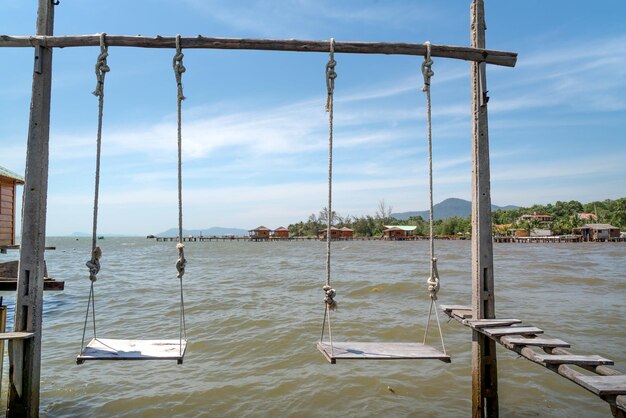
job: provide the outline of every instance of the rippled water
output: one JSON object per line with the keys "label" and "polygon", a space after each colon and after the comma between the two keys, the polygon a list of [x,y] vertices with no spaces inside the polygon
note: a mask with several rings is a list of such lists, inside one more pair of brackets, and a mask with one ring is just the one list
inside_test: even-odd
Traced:
{"label": "rippled water", "polygon": [[[50,275],[66,282],[65,292],[46,292],[42,357],[41,416],[213,416],[388,417],[469,416],[471,404],[470,331],[456,322],[443,322],[447,350],[453,357],[451,365],[436,361],[348,362],[329,365],[315,347],[323,315],[322,286],[324,282],[325,242],[246,243],[228,242],[187,243],[186,250],[185,301],[189,344],[183,366],[172,362],[88,362],[81,366],[74,364],[79,349],[89,287],[85,262],[89,257],[90,239],[49,238],[48,243],[58,248],[46,254]],[[547,335],[571,342],[573,353],[598,354],[615,360],[618,368],[626,370],[624,304],[626,297],[626,244],[495,244],[496,302],[498,317],[515,317],[544,329]],[[427,310],[428,242],[353,241],[333,244],[333,284],[338,291],[339,311],[334,315],[333,330],[335,340],[421,341]],[[98,336],[113,338],[177,338],[179,297],[174,265],[177,255],[174,243],[160,243],[140,238],[108,238],[99,242],[105,252],[96,288]],[[500,409],[502,416],[609,416],[608,404],[558,375],[498,348]],[[442,286],[440,304],[470,304],[470,244],[465,241],[436,242]],[[12,310],[14,292],[2,293]],[[0,262],[16,257],[16,253],[0,256]],[[5,408],[5,394],[0,405]]]}

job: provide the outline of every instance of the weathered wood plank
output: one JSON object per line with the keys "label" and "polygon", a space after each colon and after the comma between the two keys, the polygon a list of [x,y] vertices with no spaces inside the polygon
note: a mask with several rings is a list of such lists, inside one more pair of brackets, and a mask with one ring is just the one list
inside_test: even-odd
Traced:
{"label": "weathered wood plank", "polygon": [[626,395],[626,375],[617,375],[613,376],[579,376],[577,379],[579,384],[599,396],[610,395]]}
{"label": "weathered wood plank", "polygon": [[322,342],[318,342],[317,347],[332,364],[339,360],[414,360],[435,359],[450,363],[450,357],[431,346],[426,345],[419,343],[395,342],[388,343],[370,342],[334,342],[332,346],[328,343]]}
{"label": "weathered wood plank", "polygon": [[485,333],[486,335],[495,337],[509,335],[517,335],[540,334],[544,331],[534,326],[512,326],[510,327],[484,328],[478,331]]}
{"label": "weathered wood plank", "polygon": [[176,360],[181,364],[186,350],[187,340],[172,339],[168,340],[134,340],[93,338],[77,357],[77,363],[81,365],[84,361],[91,360]]}
{"label": "weathered wood plank", "polygon": [[566,342],[559,339],[539,338],[530,338],[510,336],[502,337],[501,342],[505,344],[521,346],[549,347],[570,347],[570,344]]}
{"label": "weathered wood plank", "polygon": [[518,319],[477,319],[475,320],[468,320],[466,321],[469,326],[477,329],[489,327],[507,326],[515,324],[520,324],[522,321]]}
{"label": "weathered wood plank", "polygon": [[[181,37],[180,42],[182,48],[254,50],[263,50],[309,52],[329,52],[329,40],[320,40],[225,38],[205,37],[200,35],[196,37]],[[440,45],[431,44],[431,56],[458,59],[470,61],[485,62],[491,64],[514,67],[517,59],[517,54],[512,52],[489,50],[482,48]],[[91,35],[55,36],[16,36],[0,35],[0,47],[30,47],[38,45],[48,48],[53,47],[72,47],[99,46],[100,38],[99,34]],[[427,47],[421,43],[336,41],[334,49],[336,53],[383,54],[392,55],[412,55],[425,56]],[[106,35],[106,42],[108,46],[155,48],[176,48],[176,37],[172,36],[166,37],[158,36],[154,37],[117,35]]]}
{"label": "weathered wood plank", "polygon": [[34,333],[26,332],[3,332],[5,333],[0,333],[0,340],[7,340],[22,339],[26,339],[34,337]]}
{"label": "weathered wood plank", "polygon": [[445,312],[450,312],[454,310],[467,311],[471,311],[473,307],[466,305],[440,305],[440,308]]}
{"label": "weathered wood plank", "polygon": [[565,355],[543,354],[538,354],[537,357],[539,360],[546,364],[563,364],[586,365],[590,366],[603,365],[612,365],[615,363],[613,361],[602,357],[597,355]]}

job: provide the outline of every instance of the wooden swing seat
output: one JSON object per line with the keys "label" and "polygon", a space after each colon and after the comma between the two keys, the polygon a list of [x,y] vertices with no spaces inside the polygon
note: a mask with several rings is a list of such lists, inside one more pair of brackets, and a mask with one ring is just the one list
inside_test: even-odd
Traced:
{"label": "wooden swing seat", "polygon": [[77,357],[77,364],[81,364],[88,360],[176,360],[178,364],[182,364],[184,356],[186,350],[187,340],[172,339],[166,340],[136,340],[114,339],[94,338],[85,346]]}
{"label": "wooden swing seat", "polygon": [[447,363],[451,362],[450,356],[441,352],[435,348],[421,343],[403,342],[392,342],[388,343],[372,342],[334,342],[331,349],[330,343],[324,342],[318,342],[317,347],[331,364],[335,364],[337,360],[413,360],[436,359]]}

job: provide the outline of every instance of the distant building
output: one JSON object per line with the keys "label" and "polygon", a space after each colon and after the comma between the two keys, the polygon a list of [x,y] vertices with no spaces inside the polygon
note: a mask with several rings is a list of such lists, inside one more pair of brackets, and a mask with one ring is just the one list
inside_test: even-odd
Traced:
{"label": "distant building", "polygon": [[592,213],[578,213],[577,216],[578,220],[589,221],[597,222],[597,215],[596,215]]}
{"label": "distant building", "polygon": [[[342,230],[333,226],[333,227],[330,228],[331,232],[331,237],[330,235],[331,240],[333,239],[337,239],[342,238]],[[320,236],[319,234],[320,239],[326,239],[327,237],[327,228],[320,230]]]}
{"label": "distant building", "polygon": [[272,237],[275,238],[289,238],[289,232],[288,228],[282,227],[282,226],[272,231]]}
{"label": "distant building", "polygon": [[552,220],[552,216],[551,215],[539,214],[534,213],[532,214],[527,214],[520,216],[519,220],[523,220],[527,221],[536,220],[542,222],[548,222]]}
{"label": "distant building", "polygon": [[586,224],[582,226],[574,229],[572,234],[581,235],[583,241],[606,241],[612,238],[620,238],[620,229],[616,227],[612,226],[608,224]]}
{"label": "distant building", "polygon": [[269,239],[271,230],[269,228],[262,226],[260,226],[254,229],[250,230],[249,229],[249,234],[250,238],[255,239]]}
{"label": "distant building", "polygon": [[405,239],[408,237],[413,237],[418,226],[394,225],[384,225],[385,229],[383,231],[383,238],[388,240],[401,239]]}
{"label": "distant building", "polygon": [[353,230],[350,228],[346,227],[342,227],[341,230],[341,238],[345,239],[349,239],[353,238]]}
{"label": "distant building", "polygon": [[15,240],[16,222],[15,218],[16,206],[16,186],[25,184],[23,177],[0,166],[0,246],[11,246],[15,245]]}
{"label": "distant building", "polygon": [[547,228],[533,228],[530,232],[530,236],[533,237],[543,237],[550,236],[553,234],[552,233],[551,229]]}

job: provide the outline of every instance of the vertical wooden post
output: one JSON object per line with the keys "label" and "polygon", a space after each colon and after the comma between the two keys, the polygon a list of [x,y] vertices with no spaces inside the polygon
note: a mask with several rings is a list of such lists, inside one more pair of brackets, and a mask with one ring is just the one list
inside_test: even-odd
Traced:
{"label": "vertical wooden post", "polygon": [[[0,297],[0,332],[2,333],[6,332],[7,308],[5,305],[2,305],[2,297]],[[5,348],[5,344],[4,340],[0,340],[0,394],[2,391],[2,385],[3,369]]]}
{"label": "vertical wooden post", "polygon": [[[12,340],[9,345],[10,366],[9,375],[10,384],[7,417],[38,417],[39,410],[42,322],[44,261],[47,198],[50,112],[52,65],[52,48],[35,47],[35,55],[27,148],[21,236],[21,246],[15,312],[15,321],[14,330],[33,332],[35,337],[28,339]],[[37,35],[53,35],[54,5],[52,0],[39,0],[36,31]]]}
{"label": "vertical wooden post", "polygon": [[[491,208],[489,150],[486,75],[486,63],[471,62],[472,131],[472,254],[472,297],[473,319],[495,318],[495,308]],[[476,418],[485,416],[498,417],[497,371],[496,342],[473,330],[472,337],[472,416]],[[471,7],[471,47],[485,48],[484,0],[473,0]]]}

